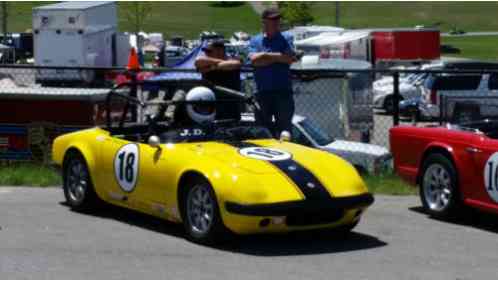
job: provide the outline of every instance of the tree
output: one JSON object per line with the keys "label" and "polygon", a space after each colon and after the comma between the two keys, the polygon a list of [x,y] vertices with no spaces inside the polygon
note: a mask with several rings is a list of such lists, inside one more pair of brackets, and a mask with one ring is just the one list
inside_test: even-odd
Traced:
{"label": "tree", "polygon": [[140,2],[124,2],[120,3],[122,14],[127,22],[133,27],[133,32],[138,33],[143,27],[144,23],[150,14],[152,10],[152,6],[151,6],[150,2]]}
{"label": "tree", "polygon": [[311,8],[313,4],[312,2],[278,2],[278,7],[282,14],[283,18],[290,26],[301,25],[305,25],[312,22],[314,18],[311,14]]}

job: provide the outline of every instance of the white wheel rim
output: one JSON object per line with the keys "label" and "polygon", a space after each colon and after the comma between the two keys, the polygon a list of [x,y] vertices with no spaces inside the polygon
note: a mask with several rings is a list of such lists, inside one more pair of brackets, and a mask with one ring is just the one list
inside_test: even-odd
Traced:
{"label": "white wheel rim", "polygon": [[431,164],[427,169],[424,175],[423,180],[423,191],[424,197],[430,209],[436,211],[441,211],[445,209],[448,205],[451,199],[452,194],[451,190],[451,179],[448,171],[440,164]]}
{"label": "white wheel rim", "polygon": [[188,194],[187,201],[187,218],[191,227],[193,232],[202,235],[208,232],[212,226],[214,215],[214,201],[211,196],[209,188],[203,185],[197,185],[192,188]]}

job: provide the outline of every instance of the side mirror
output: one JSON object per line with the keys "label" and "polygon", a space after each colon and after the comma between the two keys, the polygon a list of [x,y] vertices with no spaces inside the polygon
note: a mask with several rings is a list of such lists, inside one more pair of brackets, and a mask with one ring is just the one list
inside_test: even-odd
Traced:
{"label": "side mirror", "polygon": [[153,135],[148,138],[148,143],[151,147],[160,149],[160,140],[158,136],[154,135]]}
{"label": "side mirror", "polygon": [[282,131],[280,135],[280,139],[278,139],[282,142],[283,141],[289,142],[291,140],[291,136],[289,132],[287,131]]}

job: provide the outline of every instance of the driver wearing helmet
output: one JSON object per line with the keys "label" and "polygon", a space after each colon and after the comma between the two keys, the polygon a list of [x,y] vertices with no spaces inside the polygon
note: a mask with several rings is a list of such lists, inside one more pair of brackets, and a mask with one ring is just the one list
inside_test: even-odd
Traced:
{"label": "driver wearing helmet", "polygon": [[186,95],[183,91],[176,92],[172,100],[178,102],[183,100],[187,102],[193,102],[183,104],[181,103],[168,106],[165,114],[174,128],[174,130],[164,133],[161,137],[166,141],[172,142],[193,141],[200,139],[205,135],[203,128],[212,123],[215,119],[216,112],[215,95],[212,90],[206,87],[200,86],[192,88]]}

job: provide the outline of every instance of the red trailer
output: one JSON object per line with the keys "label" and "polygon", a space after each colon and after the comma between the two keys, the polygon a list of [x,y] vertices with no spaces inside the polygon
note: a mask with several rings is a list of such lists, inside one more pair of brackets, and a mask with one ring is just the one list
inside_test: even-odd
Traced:
{"label": "red trailer", "polygon": [[376,29],[371,32],[372,38],[371,42],[372,46],[372,62],[377,63],[383,61],[426,61],[435,60],[440,58],[440,33],[438,29],[422,29],[418,28],[412,29]]}

